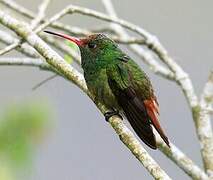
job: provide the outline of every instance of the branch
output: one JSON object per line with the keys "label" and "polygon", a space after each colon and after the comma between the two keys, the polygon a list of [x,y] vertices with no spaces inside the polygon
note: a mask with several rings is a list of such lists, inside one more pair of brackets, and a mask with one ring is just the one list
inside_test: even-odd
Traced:
{"label": "branch", "polygon": [[207,83],[206,83],[202,93],[201,96],[201,102],[204,106],[209,107],[211,107],[213,104],[213,69],[210,73]]}
{"label": "branch", "polygon": [[[22,44],[21,46],[17,48],[17,50],[26,55],[30,57],[37,58],[39,57],[38,53],[30,46],[26,44]],[[0,41],[8,45],[14,44],[14,43],[18,41],[19,40],[13,37],[13,36],[6,32],[0,30]]]}
{"label": "branch", "polygon": [[1,50],[0,51],[0,56],[1,56],[14,49],[18,47],[19,43],[20,42],[14,42],[14,43],[8,46]]}
{"label": "branch", "polygon": [[27,18],[31,18],[35,19],[33,18],[37,15],[33,13],[29,10],[17,4],[15,1],[11,0],[0,0],[0,2],[9,8],[14,10],[15,11],[20,13],[24,16],[29,17]]}
{"label": "branch", "polygon": [[51,1],[52,0],[43,0],[43,2],[39,5],[38,9],[38,13],[36,17],[32,20],[31,24],[31,28],[34,29],[41,23],[45,16],[45,12],[48,6]]}
{"label": "branch", "polygon": [[50,69],[50,67],[47,63],[42,60],[38,58],[25,58],[19,57],[21,58],[17,57],[3,57],[1,58],[0,59],[0,64],[1,66],[8,65],[21,66],[19,65],[24,66],[29,66],[36,67],[46,70],[46,69]]}
{"label": "branch", "polygon": [[208,180],[209,178],[205,172],[199,167],[189,158],[178,148],[174,145],[175,144],[170,143],[171,148],[168,148],[165,144],[161,139],[158,139],[157,144],[160,151],[162,152],[170,159],[179,167],[188,175],[193,179],[200,180]]}
{"label": "branch", "polygon": [[[36,49],[46,60],[49,64],[55,68],[61,73],[78,86],[86,93],[93,99],[93,95],[88,92],[83,76],[80,73],[67,63],[56,53],[42,40],[33,32],[31,30],[28,26],[24,25],[20,22],[0,11],[0,21],[1,23],[14,31]],[[168,176],[153,159],[149,155],[141,145],[138,140],[134,137],[130,130],[125,126],[120,118],[116,116],[114,116],[109,119],[111,125],[119,136],[122,141],[130,150],[135,156],[144,166],[150,173],[153,177],[157,179],[161,179],[165,180],[170,179]],[[103,104],[98,103],[97,106],[103,114],[107,110]]]}
{"label": "branch", "polygon": [[200,108],[198,111],[199,114],[197,123],[199,123],[199,127],[201,128],[198,135],[201,137],[199,138],[203,140],[202,141],[201,151],[204,157],[203,159],[205,168],[210,177],[213,178],[213,135],[211,121],[210,112],[208,112],[208,109],[211,109],[213,104],[213,71],[211,71],[209,77],[209,78],[205,86],[201,95],[200,102]]}
{"label": "branch", "polygon": [[[38,13],[36,17],[32,20],[31,24],[31,28],[32,30],[41,22],[45,15],[45,12],[47,7],[50,2],[50,0],[43,0],[43,1],[39,7],[38,9]],[[19,40],[17,41],[12,44],[11,44],[5,48],[1,50],[0,51],[0,56],[7,53],[8,52],[14,49],[15,49],[20,45],[21,47],[22,41],[23,40]]]}

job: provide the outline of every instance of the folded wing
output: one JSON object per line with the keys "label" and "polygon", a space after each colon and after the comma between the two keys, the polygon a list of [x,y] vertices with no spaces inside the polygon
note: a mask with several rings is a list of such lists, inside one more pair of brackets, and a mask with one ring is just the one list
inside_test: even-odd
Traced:
{"label": "folded wing", "polygon": [[146,98],[142,95],[143,91],[140,87],[136,87],[134,83],[134,78],[131,74],[131,72],[123,61],[122,63],[114,65],[107,69],[108,82],[111,89],[117,100],[119,105],[120,105],[124,112],[133,129],[143,142],[153,149],[156,149],[157,147],[154,133],[151,125],[153,125],[167,145],[169,146],[169,142],[162,129],[160,125],[158,117],[159,111],[157,102],[154,97]]}

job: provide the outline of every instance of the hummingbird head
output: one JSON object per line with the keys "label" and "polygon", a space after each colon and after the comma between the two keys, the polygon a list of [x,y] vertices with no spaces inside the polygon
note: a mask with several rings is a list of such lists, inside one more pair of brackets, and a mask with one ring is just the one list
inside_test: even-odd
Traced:
{"label": "hummingbird head", "polygon": [[113,61],[114,60],[120,55],[121,51],[118,47],[116,43],[105,35],[103,34],[93,34],[84,38],[79,39],[79,38],[69,36],[64,34],[47,31],[44,31],[44,32],[58,36],[66,39],[77,44],[80,50],[81,56],[82,66],[83,68],[85,64],[99,64],[106,65]]}

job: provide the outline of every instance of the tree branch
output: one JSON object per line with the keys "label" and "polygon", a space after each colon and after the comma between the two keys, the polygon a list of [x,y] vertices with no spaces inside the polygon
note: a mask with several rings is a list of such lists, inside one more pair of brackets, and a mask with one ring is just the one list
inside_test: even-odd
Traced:
{"label": "tree branch", "polygon": [[45,12],[48,6],[51,1],[52,0],[43,0],[41,4],[39,5],[38,9],[38,13],[36,17],[32,20],[31,25],[32,30],[34,30],[42,21],[45,17]]}
{"label": "tree branch", "polygon": [[1,57],[0,60],[0,65],[2,66],[6,65],[21,66],[29,66],[36,67],[46,70],[51,70],[50,66],[45,62],[42,60],[38,58],[34,58],[12,57]]}
{"label": "tree branch", "polygon": [[213,71],[211,71],[207,82],[204,87],[203,91],[201,95],[200,102],[200,110],[198,110],[198,112],[199,114],[197,123],[199,123],[200,130],[198,135],[201,137],[199,138],[203,140],[202,141],[201,151],[204,157],[203,159],[205,168],[210,177],[213,179],[213,135],[211,121],[210,112],[208,112],[208,109],[211,109],[213,104]]}
{"label": "tree branch", "polygon": [[[50,2],[50,0],[43,0],[43,2],[41,4],[38,9],[38,13],[36,17],[32,20],[31,25],[31,29],[34,30],[38,24],[42,21],[45,15],[45,12],[47,7]],[[16,47],[21,46],[22,42],[22,40],[19,40],[17,41],[12,44],[11,44],[2,50],[0,52],[0,56],[7,53],[8,52],[12,50],[18,48]],[[9,2],[10,4],[10,1]]]}
{"label": "tree branch", "polygon": [[188,175],[193,179],[198,180],[209,180],[209,178],[207,174],[199,167],[189,158],[177,147],[174,144],[170,143],[171,148],[168,148],[162,140],[158,139],[157,144],[160,151],[162,152],[170,159],[179,167]]}

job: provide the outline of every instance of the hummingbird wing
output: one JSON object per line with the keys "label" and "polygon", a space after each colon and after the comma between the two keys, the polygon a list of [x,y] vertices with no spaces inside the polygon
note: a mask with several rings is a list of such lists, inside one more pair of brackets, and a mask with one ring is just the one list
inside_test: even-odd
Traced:
{"label": "hummingbird wing", "polygon": [[117,100],[119,105],[121,106],[124,111],[125,115],[130,123],[132,127],[143,142],[153,149],[157,149],[155,137],[150,123],[148,115],[145,108],[144,104],[138,97],[135,91],[133,86],[129,83],[129,77],[127,69],[125,69],[120,65],[114,65],[114,66],[107,69],[108,81],[110,87]]}
{"label": "hummingbird wing", "polygon": [[150,147],[156,149],[157,147],[155,137],[152,128],[151,124],[152,124],[169,147],[169,142],[162,129],[159,123],[158,114],[159,113],[158,108],[157,102],[153,93],[150,81],[134,61],[130,60],[128,61],[121,61],[114,65],[107,68],[108,83],[119,104],[122,108],[128,120],[135,131],[142,141]]}

